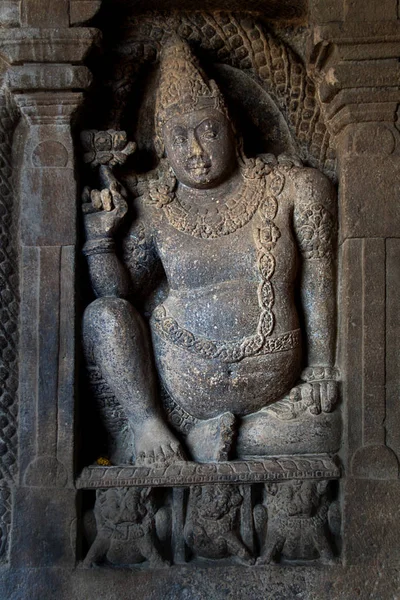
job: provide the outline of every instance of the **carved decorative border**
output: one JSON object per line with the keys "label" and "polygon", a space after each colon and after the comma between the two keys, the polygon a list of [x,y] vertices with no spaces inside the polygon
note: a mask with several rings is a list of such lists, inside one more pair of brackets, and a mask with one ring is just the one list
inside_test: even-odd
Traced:
{"label": "carved decorative border", "polygon": [[17,219],[17,208],[12,181],[11,148],[12,139],[17,118],[16,112],[7,95],[3,89],[0,93],[0,243],[0,304],[1,308],[0,321],[0,447],[1,456],[0,465],[0,478],[10,483],[14,480],[17,470],[18,361],[19,286],[18,280]]}
{"label": "carved decorative border", "polygon": [[193,462],[184,462],[176,463],[166,467],[112,466],[108,467],[92,466],[84,468],[76,483],[77,489],[91,489],[117,487],[144,486],[158,487],[187,486],[195,484],[222,483],[253,483],[271,481],[281,481],[293,479],[336,479],[340,477],[340,469],[335,460],[327,455],[320,455],[306,456],[284,456],[270,457],[265,459],[202,464]]}

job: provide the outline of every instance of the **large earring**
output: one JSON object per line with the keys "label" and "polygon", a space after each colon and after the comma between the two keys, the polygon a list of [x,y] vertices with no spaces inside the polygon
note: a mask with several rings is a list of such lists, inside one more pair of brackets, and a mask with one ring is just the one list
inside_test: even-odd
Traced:
{"label": "large earring", "polygon": [[156,134],[154,140],[154,144],[156,152],[157,155],[159,159],[163,159],[165,156],[165,146],[161,138],[158,134]]}

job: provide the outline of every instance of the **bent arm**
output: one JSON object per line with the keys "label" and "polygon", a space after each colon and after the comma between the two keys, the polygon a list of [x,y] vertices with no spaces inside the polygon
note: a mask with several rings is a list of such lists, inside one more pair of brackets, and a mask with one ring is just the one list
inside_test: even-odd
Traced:
{"label": "bent arm", "polygon": [[300,292],[305,325],[308,366],[318,366],[333,367],[335,362],[336,332],[336,274],[335,259],[336,237],[336,217],[335,194],[332,184],[320,173],[312,169],[302,169],[296,182],[296,196],[294,210],[294,228],[301,255]]}
{"label": "bent arm", "polygon": [[113,296],[124,298],[131,296],[138,299],[147,290],[156,271],[159,260],[152,237],[141,219],[135,221],[128,233],[122,240],[121,260],[115,252],[115,243],[113,237],[109,236],[91,239],[86,242],[83,251],[87,258],[92,286],[95,293],[98,297]]}
{"label": "bent arm", "polygon": [[92,287],[97,297],[114,296],[122,298],[126,298],[129,292],[129,280],[127,272],[115,253],[115,244],[113,238],[104,238],[102,239],[88,240],[85,245],[83,251],[87,258],[90,277]]}

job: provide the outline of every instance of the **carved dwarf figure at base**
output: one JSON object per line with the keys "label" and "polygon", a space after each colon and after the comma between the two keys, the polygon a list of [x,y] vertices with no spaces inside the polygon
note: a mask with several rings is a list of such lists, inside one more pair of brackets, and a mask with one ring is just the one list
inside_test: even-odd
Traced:
{"label": "carved dwarf figure at base", "polygon": [[[86,192],[84,208],[87,240],[85,247],[93,288],[99,297],[87,308],[84,319],[84,343],[88,363],[99,371],[102,379],[122,409],[125,430],[133,432],[136,464],[169,463],[188,456],[199,461],[226,460],[235,453],[234,440],[238,433],[239,457],[268,453],[268,439],[258,437],[269,417],[266,406],[295,397],[330,418],[336,399],[334,360],[335,303],[334,280],[335,195],[329,181],[316,170],[302,167],[299,162],[268,156],[246,159],[217,84],[207,79],[185,42],[175,38],[163,48],[156,108],[156,143],[161,159],[157,171],[141,178],[126,176],[125,187],[136,199],[128,212],[127,193],[113,176],[109,165],[100,167],[103,190]],[[117,137],[115,154],[110,148],[108,154],[121,162],[121,140]],[[127,234],[119,226],[128,216],[133,220]],[[130,442],[124,458],[118,452],[118,461],[131,462]],[[147,325],[140,313],[152,314]],[[241,419],[246,426],[242,432],[236,430]],[[304,326],[301,332],[298,301]]]}
{"label": "carved dwarf figure at base", "polygon": [[97,529],[97,535],[84,561],[84,566],[88,567],[105,561],[112,565],[129,566],[141,563],[146,560],[152,568],[169,566],[169,563],[162,558],[157,549],[157,541],[155,525],[155,508],[151,496],[152,488],[114,488],[107,490],[99,490],[96,497],[95,514]]}
{"label": "carved dwarf figure at base", "polygon": [[239,512],[243,499],[237,486],[209,485],[192,487],[190,491],[187,520],[184,530],[184,535],[186,543],[195,556],[211,559],[220,559],[232,556],[240,559],[243,563],[251,565],[255,562],[240,538],[238,530],[240,521]]}
{"label": "carved dwarf figure at base", "polygon": [[328,538],[329,534],[328,519],[329,500],[327,494],[329,481],[291,481],[283,483],[265,484],[265,499],[263,504],[255,507],[254,512],[254,517],[261,547],[261,555],[257,560],[257,564],[269,564],[273,559],[277,561],[282,558],[290,560],[307,560],[319,558],[327,562],[333,560],[333,552]]}

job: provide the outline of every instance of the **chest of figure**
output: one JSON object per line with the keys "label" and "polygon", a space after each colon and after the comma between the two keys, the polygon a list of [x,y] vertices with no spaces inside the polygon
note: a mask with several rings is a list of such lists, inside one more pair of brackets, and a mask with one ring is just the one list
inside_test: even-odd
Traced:
{"label": "chest of figure", "polygon": [[260,277],[259,259],[260,253],[271,251],[275,260],[275,271],[285,277],[292,272],[296,262],[296,250],[292,234],[291,217],[287,204],[283,201],[278,207],[274,220],[269,220],[258,210],[247,224],[231,233],[217,237],[204,238],[196,237],[175,227],[161,211],[158,217],[153,233],[158,252],[170,284],[171,289],[187,288],[192,289],[234,280],[251,281],[258,282]]}
{"label": "chest of figure", "polygon": [[231,235],[213,239],[200,239],[177,230],[163,219],[156,231],[156,245],[171,287],[176,288],[195,288],[213,284],[217,284],[228,280],[247,279],[251,280],[257,278],[256,259],[256,250],[254,245],[252,228],[250,224]]}

